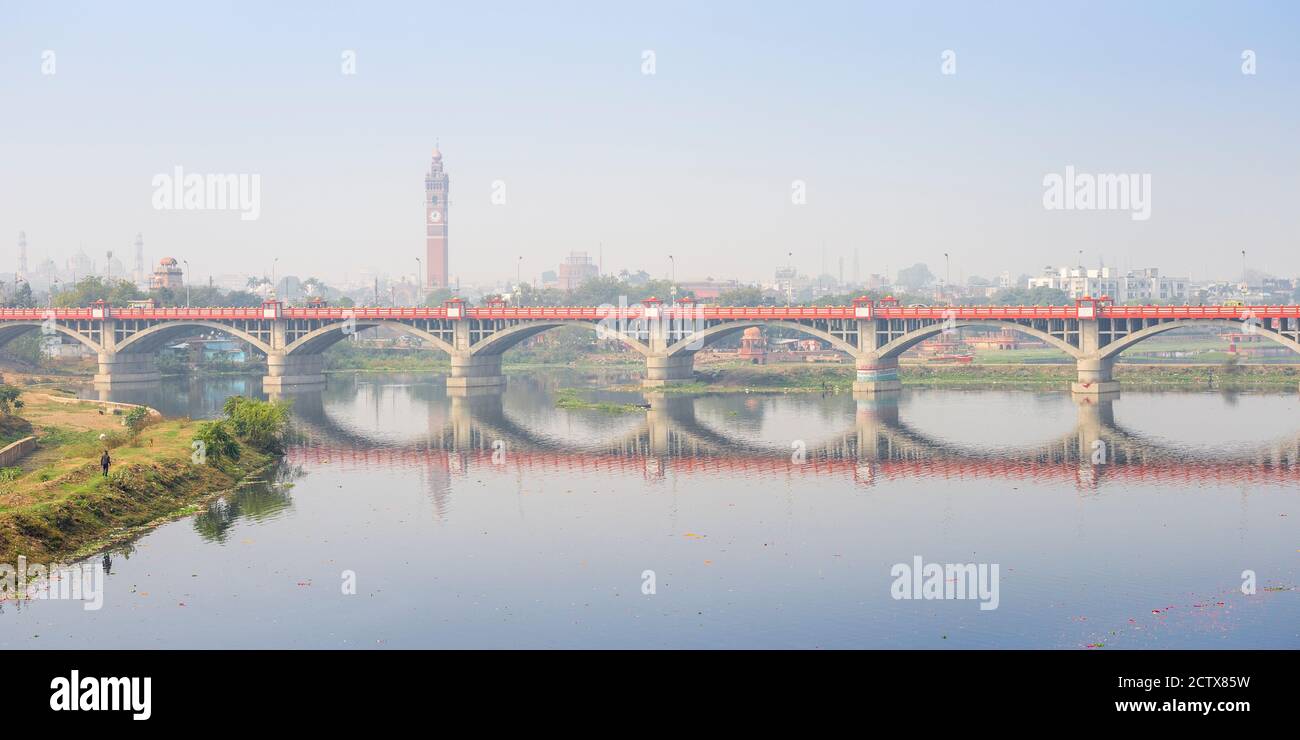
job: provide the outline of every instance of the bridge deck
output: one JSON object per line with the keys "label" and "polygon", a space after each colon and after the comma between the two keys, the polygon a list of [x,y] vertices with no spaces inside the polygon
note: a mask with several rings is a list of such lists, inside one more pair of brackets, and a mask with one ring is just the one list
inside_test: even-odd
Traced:
{"label": "bridge deck", "polygon": [[[611,318],[637,319],[656,316],[711,320],[799,321],[813,319],[879,319],[984,320],[1079,319],[1078,306],[988,306],[872,307],[869,315],[861,314],[856,306],[731,307],[696,305],[657,308],[638,305],[613,307],[471,307],[459,311],[445,307],[317,307],[283,308],[277,317],[288,319],[342,320],[481,319],[596,321]],[[1099,306],[1095,317],[1123,319],[1199,319],[1300,318],[1300,305],[1273,305],[1265,306]],[[261,307],[235,308],[109,308],[109,317],[119,319],[200,321],[276,319],[276,314]],[[102,309],[86,308],[0,308],[0,321],[89,320],[104,318]]]}

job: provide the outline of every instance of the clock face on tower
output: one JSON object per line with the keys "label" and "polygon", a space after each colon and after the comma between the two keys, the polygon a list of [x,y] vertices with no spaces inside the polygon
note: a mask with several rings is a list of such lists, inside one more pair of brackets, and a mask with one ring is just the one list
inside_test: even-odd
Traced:
{"label": "clock face on tower", "polygon": [[437,209],[431,209],[429,212],[429,219],[430,223],[440,223],[442,219],[442,213]]}

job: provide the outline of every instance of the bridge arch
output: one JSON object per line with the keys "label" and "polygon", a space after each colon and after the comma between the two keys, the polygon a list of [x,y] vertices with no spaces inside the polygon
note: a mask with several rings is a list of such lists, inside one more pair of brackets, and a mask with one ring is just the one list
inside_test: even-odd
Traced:
{"label": "bridge arch", "polygon": [[319,354],[348,336],[346,329],[359,330],[376,327],[386,327],[419,339],[450,355],[455,353],[454,347],[446,341],[431,333],[398,321],[356,319],[352,321],[341,321],[323,326],[300,337],[285,348],[285,354],[292,356],[312,355]]}
{"label": "bridge arch", "polygon": [[669,356],[676,356],[696,351],[717,340],[752,327],[766,327],[781,328],[810,336],[829,343],[833,348],[855,356],[860,353],[859,348],[853,344],[828,332],[798,322],[762,320],[758,321],[736,321],[719,324],[694,333],[670,345],[665,353]]}
{"label": "bridge arch", "polygon": [[882,358],[896,358],[917,344],[948,329],[972,326],[979,326],[1003,329],[1010,329],[1036,338],[1076,359],[1084,357],[1085,353],[1079,348],[1043,330],[1010,321],[984,320],[958,320],[954,322],[937,322],[899,337],[876,349],[873,354]]}
{"label": "bridge arch", "polygon": [[531,337],[554,328],[568,326],[579,326],[595,331],[600,338],[616,339],[644,356],[649,356],[652,352],[649,346],[620,332],[609,330],[593,322],[557,321],[536,321],[517,324],[498,331],[482,339],[470,347],[470,355],[500,355],[510,348]]}
{"label": "bridge arch", "polygon": [[[1141,341],[1166,332],[1185,327],[1209,327],[1221,329],[1225,327],[1242,326],[1242,322],[1235,319],[1191,319],[1187,320],[1176,320],[1154,325],[1129,334],[1102,347],[1099,354],[1102,359],[1113,359],[1125,350]],[[1256,326],[1255,333],[1273,340],[1297,353],[1300,353],[1300,343],[1276,332]]]}
{"label": "bridge arch", "polygon": [[[16,321],[12,322],[5,322],[0,328],[0,348],[18,337],[31,331],[42,327],[45,323],[38,321],[27,322]],[[106,351],[105,347],[85,336],[54,321],[54,329],[59,333],[73,338],[96,353],[102,353]]]}
{"label": "bridge arch", "polygon": [[218,322],[197,320],[171,321],[155,325],[134,333],[115,346],[115,351],[119,353],[152,353],[167,345],[170,341],[187,336],[197,327],[219,331],[248,343],[263,354],[269,354],[271,350],[269,344],[247,332],[229,325]]}
{"label": "bridge arch", "polygon": [[[368,448],[379,446],[398,450],[419,451],[436,447],[438,438],[453,438],[459,429],[474,430],[485,446],[496,440],[501,440],[511,447],[518,445],[537,450],[583,452],[594,452],[601,446],[576,442],[570,437],[535,429],[516,419],[503,408],[501,394],[448,399],[445,417],[440,418],[415,440],[394,441],[376,437],[346,422],[336,419],[325,404],[320,390],[311,393],[295,396],[294,419],[300,430],[308,433],[307,439],[319,438],[329,442]],[[434,409],[430,407],[430,419],[435,418]],[[638,430],[633,429],[630,436],[636,437]],[[638,420],[637,425],[644,428],[644,421]]]}

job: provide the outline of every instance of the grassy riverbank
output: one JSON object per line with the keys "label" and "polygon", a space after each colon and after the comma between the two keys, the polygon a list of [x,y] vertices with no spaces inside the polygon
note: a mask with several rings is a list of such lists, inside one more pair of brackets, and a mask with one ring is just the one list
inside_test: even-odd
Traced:
{"label": "grassy riverbank", "polygon": [[[1122,388],[1171,389],[1295,390],[1300,384],[1300,365],[1175,365],[1117,364],[1113,373]],[[904,385],[932,387],[1065,387],[1077,378],[1075,366],[1071,365],[978,365],[956,366],[900,366],[900,378]]]}
{"label": "grassy riverbank", "polygon": [[582,398],[578,389],[572,388],[561,388],[556,391],[555,407],[572,410],[592,410],[610,413],[626,413],[643,411],[645,407],[634,403],[620,403],[593,401]]}
{"label": "grassy riverbank", "polygon": [[[238,457],[207,456],[202,465],[192,461],[192,441],[202,424],[185,419],[156,421],[133,435],[121,425],[124,416],[102,413],[96,403],[64,404],[37,393],[24,393],[21,413],[40,441],[37,449],[11,468],[0,471],[0,562],[14,563],[19,554],[33,562],[43,562],[92,552],[117,534],[144,527],[190,510],[194,505],[235,486],[245,476],[270,464],[275,458],[236,438]],[[106,446],[114,462],[109,477],[102,476],[98,458]]]}

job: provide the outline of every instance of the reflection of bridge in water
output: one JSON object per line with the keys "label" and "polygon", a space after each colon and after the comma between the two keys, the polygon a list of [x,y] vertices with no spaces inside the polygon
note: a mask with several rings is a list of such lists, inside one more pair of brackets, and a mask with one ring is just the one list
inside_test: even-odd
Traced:
{"label": "reflection of bridge in water", "polygon": [[647,392],[650,408],[608,438],[584,442],[536,430],[514,420],[504,407],[502,393],[452,396],[446,418],[432,422],[423,440],[399,443],[380,442],[330,418],[319,391],[295,396],[295,415],[302,438],[289,449],[290,462],[355,469],[419,465],[441,478],[486,465],[521,471],[605,471],[660,479],[668,474],[703,475],[735,474],[801,477],[843,476],[865,485],[891,478],[971,479],[976,478],[1067,480],[1082,488],[1093,488],[1105,481],[1134,481],[1179,484],[1226,482],[1294,482],[1300,479],[1300,434],[1253,446],[1195,453],[1128,430],[1114,420],[1113,399],[1075,396],[1077,419],[1071,433],[1036,444],[1018,447],[985,447],[964,445],[929,436],[908,425],[896,401],[857,400],[853,423],[816,441],[765,442],[735,437],[697,417],[697,397]]}

